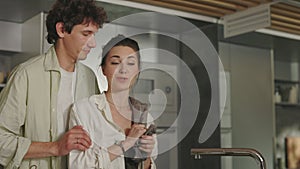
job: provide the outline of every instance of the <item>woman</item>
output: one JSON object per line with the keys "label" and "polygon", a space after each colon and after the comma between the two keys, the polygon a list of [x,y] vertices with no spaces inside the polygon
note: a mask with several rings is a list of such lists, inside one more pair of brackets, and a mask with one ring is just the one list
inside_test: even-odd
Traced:
{"label": "woman", "polygon": [[[92,141],[92,147],[85,151],[72,151],[69,156],[69,168],[79,168],[130,169],[132,168],[141,169],[155,168],[151,155],[155,146],[155,141],[154,136],[144,135],[146,131],[145,124],[140,124],[140,122],[147,123],[144,119],[148,117],[148,121],[151,117],[147,113],[147,106],[129,96],[130,90],[137,78],[139,72],[140,64],[139,46],[135,40],[119,35],[111,40],[104,46],[101,66],[104,74],[107,78],[108,82],[108,90],[105,94],[93,96],[75,103],[70,114],[70,127],[77,125],[82,125],[89,134]],[[76,144],[86,144],[79,137]],[[134,122],[132,121],[136,117],[143,120]]]}

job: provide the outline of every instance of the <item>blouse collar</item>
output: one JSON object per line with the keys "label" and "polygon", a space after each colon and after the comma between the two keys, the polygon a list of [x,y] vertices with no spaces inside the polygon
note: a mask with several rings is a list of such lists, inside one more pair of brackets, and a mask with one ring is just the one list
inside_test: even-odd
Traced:
{"label": "blouse collar", "polygon": [[104,94],[100,94],[95,97],[95,104],[96,104],[98,109],[101,110],[105,110],[107,101],[106,100],[105,94],[103,93]]}

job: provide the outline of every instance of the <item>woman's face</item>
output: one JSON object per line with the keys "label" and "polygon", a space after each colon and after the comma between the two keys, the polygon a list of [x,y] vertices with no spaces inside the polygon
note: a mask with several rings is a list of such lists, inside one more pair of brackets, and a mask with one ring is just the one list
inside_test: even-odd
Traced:
{"label": "woman's face", "polygon": [[135,83],[137,74],[138,74],[139,70],[139,61],[137,55],[137,53],[131,48],[127,46],[114,46],[109,52],[106,57],[107,57],[105,62],[102,68],[103,70],[104,75],[106,76],[108,80],[109,90],[111,90],[111,92],[117,92],[125,90],[127,90]]}

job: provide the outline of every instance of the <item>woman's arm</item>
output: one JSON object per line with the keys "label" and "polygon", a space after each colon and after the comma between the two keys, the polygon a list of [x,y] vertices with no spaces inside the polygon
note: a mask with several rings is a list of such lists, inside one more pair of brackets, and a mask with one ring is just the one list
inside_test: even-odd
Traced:
{"label": "woman's arm", "polygon": [[[112,141],[111,146],[107,147],[109,148],[98,146],[102,144],[93,142],[91,148],[90,148],[85,151],[71,151],[69,155],[69,168],[90,168],[88,167],[97,168],[107,168],[113,160],[114,160],[121,155],[123,155],[123,153],[122,146],[124,149],[124,151],[126,151],[132,147],[141,135],[145,132],[144,125],[134,125],[130,131],[128,135],[125,140],[121,142],[122,147],[118,145],[113,142]],[[70,127],[71,127],[84,124],[79,117],[78,114],[82,107],[81,106],[79,111],[77,107],[77,104],[75,103],[72,108],[70,113],[69,126]],[[88,111],[85,106],[84,110]]]}

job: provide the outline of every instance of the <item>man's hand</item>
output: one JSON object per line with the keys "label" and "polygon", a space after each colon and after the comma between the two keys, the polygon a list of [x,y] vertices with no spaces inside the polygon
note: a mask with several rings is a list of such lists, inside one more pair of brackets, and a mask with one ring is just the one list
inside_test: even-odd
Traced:
{"label": "man's hand", "polygon": [[75,150],[79,150],[84,151],[90,147],[92,143],[88,133],[84,130],[82,126],[74,126],[73,128],[68,131],[63,135],[61,139],[54,143],[57,145],[55,146],[57,151],[57,156],[60,156],[67,155],[70,151]]}
{"label": "man's hand", "polygon": [[32,142],[27,152],[24,157],[25,159],[32,158],[40,158],[54,156],[62,156],[67,155],[70,151],[75,150],[81,150],[83,151],[87,149],[91,146],[91,140],[88,134],[83,128],[82,126],[75,126],[63,135],[61,139],[55,142]]}

